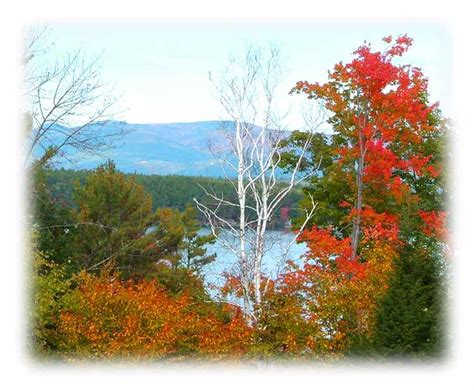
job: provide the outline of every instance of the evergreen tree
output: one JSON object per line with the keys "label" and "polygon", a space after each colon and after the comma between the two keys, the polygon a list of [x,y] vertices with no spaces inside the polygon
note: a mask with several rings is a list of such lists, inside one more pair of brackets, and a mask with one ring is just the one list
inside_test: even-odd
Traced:
{"label": "evergreen tree", "polygon": [[399,259],[395,263],[395,271],[390,281],[387,293],[381,301],[376,318],[376,323],[372,343],[373,350],[379,354],[391,356],[432,357],[438,356],[443,352],[444,317],[444,296],[442,262],[442,257],[436,254],[434,249],[428,252],[412,246],[407,246],[401,251]]}
{"label": "evergreen tree", "polygon": [[[112,161],[100,167],[88,177],[84,185],[77,183],[74,196],[77,207],[73,212],[78,232],[73,243],[75,261],[77,268],[89,271],[99,271],[104,265],[108,264],[121,271],[125,277],[132,276],[154,275],[161,274],[172,280],[176,277],[175,272],[171,274],[164,268],[180,269],[185,267],[185,273],[198,273],[202,267],[215,259],[215,255],[208,255],[204,245],[213,242],[213,237],[209,235],[200,236],[198,223],[195,210],[189,206],[183,213],[176,209],[162,208],[152,211],[152,198],[136,180],[133,176],[126,175],[118,171]],[[181,287],[173,289],[181,290]]]}
{"label": "evergreen tree", "polygon": [[158,242],[157,232],[150,229],[158,223],[159,216],[152,212],[152,203],[151,196],[145,193],[144,188],[135,182],[134,177],[128,177],[117,170],[114,163],[110,161],[96,169],[87,179],[85,185],[76,184],[74,198],[77,208],[73,213],[77,226],[78,232],[73,243],[74,253],[74,259],[78,269],[84,269],[88,271],[99,271],[105,264],[112,264],[115,269],[121,270],[123,275],[140,275],[144,273],[170,249],[166,246],[161,247]]}
{"label": "evergreen tree", "polygon": [[387,292],[380,302],[371,349],[378,353],[391,356],[398,356],[402,355],[415,357],[438,356],[443,352],[445,336],[447,332],[445,325],[445,298],[449,267],[447,260],[447,246],[444,242],[447,233],[438,219],[420,220],[420,209],[430,210],[433,214],[445,211],[450,197],[446,180],[445,160],[448,156],[449,123],[438,117],[433,119],[438,123],[435,131],[431,132],[422,144],[411,147],[421,149],[443,168],[437,176],[429,179],[417,176],[405,177],[406,181],[410,183],[413,192],[419,200],[417,204],[411,203],[402,208],[401,236],[406,243],[394,265],[394,269]]}
{"label": "evergreen tree", "polygon": [[54,196],[55,189],[48,182],[51,171],[45,167],[38,167],[32,171],[32,192],[31,190],[33,218],[36,234],[36,245],[38,250],[45,259],[56,264],[65,265],[69,270],[73,251],[70,244],[76,233],[76,225],[72,214],[72,210],[66,199],[59,194]]}
{"label": "evergreen tree", "polygon": [[201,271],[204,266],[215,260],[216,254],[208,254],[205,245],[215,242],[214,235],[199,235],[200,226],[196,216],[196,209],[190,205],[181,213],[178,209],[166,208],[156,210],[157,222],[152,229],[163,255],[148,275],[149,278],[154,278],[169,291],[174,294],[179,294],[186,289],[193,297],[208,299],[201,276]]}
{"label": "evergreen tree", "polygon": [[199,274],[203,267],[216,259],[216,254],[207,254],[206,245],[213,244],[215,241],[215,237],[211,234],[205,235],[199,234],[200,225],[197,219],[197,211],[192,205],[188,205],[182,215],[182,222],[184,226],[184,235],[181,247],[182,253],[182,264],[187,268],[198,274]]}

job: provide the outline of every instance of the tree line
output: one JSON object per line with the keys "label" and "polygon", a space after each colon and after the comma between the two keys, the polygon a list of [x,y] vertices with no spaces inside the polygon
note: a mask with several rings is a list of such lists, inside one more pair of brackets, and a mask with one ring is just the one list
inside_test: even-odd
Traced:
{"label": "tree line", "polygon": [[[237,201],[237,196],[233,190],[232,183],[225,179],[199,176],[165,175],[131,174],[124,174],[128,177],[132,177],[138,184],[143,186],[145,191],[152,196],[152,210],[160,208],[172,208],[183,211],[196,200],[203,203],[213,203],[206,193],[207,190],[211,190],[215,193],[221,194],[231,201]],[[73,191],[77,183],[84,184],[93,171],[89,170],[57,169],[50,168],[43,171],[45,183],[48,187],[51,194],[56,201],[74,207]],[[299,214],[298,203],[302,196],[302,187],[300,186],[289,192],[277,209],[270,225],[274,229],[288,229],[290,220]],[[236,209],[223,206],[222,211],[225,218],[236,222],[239,217]],[[200,223],[204,225],[207,221],[203,215],[198,212],[197,217]],[[284,181],[282,180],[275,185],[278,190],[284,187]]]}

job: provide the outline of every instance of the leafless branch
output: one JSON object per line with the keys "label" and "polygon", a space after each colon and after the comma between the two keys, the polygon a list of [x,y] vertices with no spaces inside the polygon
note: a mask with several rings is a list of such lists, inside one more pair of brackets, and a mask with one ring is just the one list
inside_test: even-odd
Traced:
{"label": "leafless branch", "polygon": [[[25,71],[24,95],[27,106],[28,128],[26,155],[26,164],[30,167],[46,163],[58,155],[73,155],[75,151],[93,154],[111,146],[125,134],[127,129],[108,126],[108,121],[119,113],[116,109],[118,99],[113,97],[112,90],[101,81],[101,55],[90,59],[81,49],[66,55],[53,64],[48,59],[52,57],[45,55],[50,49],[46,43],[47,29],[38,30],[31,29],[26,36],[24,57]],[[43,149],[43,155],[39,154]]]}

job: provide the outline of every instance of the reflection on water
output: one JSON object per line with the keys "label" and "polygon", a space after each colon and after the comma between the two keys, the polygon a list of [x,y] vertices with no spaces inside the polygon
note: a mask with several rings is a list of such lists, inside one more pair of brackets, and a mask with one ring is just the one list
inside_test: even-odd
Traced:
{"label": "reflection on water", "polygon": [[[307,247],[305,243],[298,244],[294,242],[295,235],[291,232],[279,231],[268,231],[267,234],[265,252],[262,263],[262,267],[264,274],[274,278],[278,272],[281,272],[287,260],[291,260],[297,263],[301,263],[301,257],[306,253]],[[217,256],[214,262],[205,266],[202,271],[205,281],[212,284],[223,285],[222,271],[231,271],[236,265],[237,259],[234,253],[219,242],[216,243],[208,246],[208,253],[216,253]],[[232,237],[230,233],[223,231],[220,237],[224,240],[232,242],[232,248],[238,248],[238,241],[232,241]],[[206,234],[210,234],[210,229],[202,229],[199,233]]]}

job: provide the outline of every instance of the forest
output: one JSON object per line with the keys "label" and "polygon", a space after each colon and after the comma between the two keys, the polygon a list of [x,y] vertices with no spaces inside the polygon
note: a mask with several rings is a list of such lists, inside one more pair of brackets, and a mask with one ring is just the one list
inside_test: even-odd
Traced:
{"label": "forest", "polygon": [[[97,95],[89,89],[89,68],[83,68],[69,80],[70,63],[46,81],[75,83],[76,89],[58,85],[55,90],[65,94],[46,111],[46,103],[30,113],[31,150],[40,144],[44,153],[40,158],[29,156],[30,204],[29,344],[34,357],[72,362],[116,359],[164,361],[201,360],[338,361],[355,357],[374,361],[405,358],[440,359],[447,349],[446,299],[452,251],[449,240],[447,207],[450,197],[446,177],[450,123],[429,99],[427,79],[418,67],[400,62],[414,42],[409,36],[383,37],[381,51],[366,43],[355,50],[349,63],[338,62],[321,82],[295,81],[291,96],[302,95],[325,111],[324,117],[311,120],[306,127],[288,133],[279,131],[276,116],[269,115],[277,89],[271,78],[277,70],[278,51],[248,51],[242,63],[234,63],[215,81],[222,106],[236,125],[232,133],[225,134],[231,146],[214,152],[223,155],[231,151],[236,159],[226,161],[236,175],[220,178],[123,174],[111,160],[90,171],[53,169],[55,158],[76,147],[84,153],[106,145],[87,133],[89,122],[99,120],[108,106],[93,112],[84,126],[66,127],[62,121],[87,99],[74,100],[80,93]],[[266,274],[264,264],[271,229],[288,229],[309,248],[302,259],[284,258],[276,278]],[[221,260],[207,248],[218,241],[235,256],[235,266],[224,272],[218,294],[211,294],[202,275],[206,265]],[[254,127],[258,106],[263,103],[264,125]],[[33,79],[37,98],[46,82],[44,78]],[[331,136],[314,128],[318,120],[331,128]],[[54,130],[65,138],[52,144]],[[285,179],[278,179],[277,170],[285,171]],[[201,235],[203,225],[210,231]]]}
{"label": "forest", "polygon": [[[226,198],[236,201],[236,195],[233,191],[232,183],[222,178],[173,175],[161,175],[127,174],[131,178],[144,187],[145,191],[152,196],[152,207],[154,211],[159,208],[173,208],[184,211],[188,205],[193,204],[195,199],[199,201],[205,201],[206,197],[205,188],[212,188],[214,192],[225,194]],[[45,169],[43,173],[45,184],[55,201],[74,207],[74,199],[73,192],[76,185],[83,185],[93,172],[87,170]],[[294,188],[285,198],[276,211],[272,224],[273,229],[286,229],[289,219],[297,216],[297,205],[302,196],[302,188]],[[235,209],[228,207],[224,213],[226,219],[238,221],[238,214]],[[198,213],[197,217],[201,224],[205,222],[203,216]]]}

